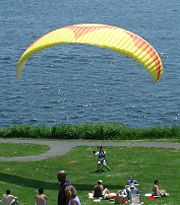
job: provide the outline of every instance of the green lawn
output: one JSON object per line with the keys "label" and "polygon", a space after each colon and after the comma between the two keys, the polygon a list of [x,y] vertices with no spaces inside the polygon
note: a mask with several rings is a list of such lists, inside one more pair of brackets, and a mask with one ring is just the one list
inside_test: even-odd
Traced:
{"label": "green lawn", "polygon": [[[159,178],[161,182],[161,186],[167,190],[170,194],[170,196],[166,198],[157,199],[154,201],[150,201],[147,197],[142,197],[142,201],[144,201],[146,205],[176,205],[180,204],[179,190],[180,172],[180,154],[179,150],[150,148],[134,148],[108,147],[106,148],[108,164],[109,164],[112,170],[111,172],[106,171],[102,173],[96,173],[96,157],[92,155],[92,150],[97,149],[94,147],[87,147],[84,146],[75,148],[70,152],[62,156],[38,162],[0,162],[0,195],[9,187],[15,195],[19,196],[21,204],[31,205],[33,202],[34,196],[38,187],[44,187],[45,192],[48,196],[48,205],[56,205],[58,189],[58,185],[56,177],[57,172],[62,169],[67,171],[69,180],[75,185],[78,191],[82,204],[87,205],[93,204],[95,203],[88,199],[88,192],[91,192],[93,186],[98,179],[102,179],[105,186],[112,192],[116,192],[125,186],[128,176],[133,175],[136,177],[141,186],[142,195],[147,192],[151,192],[152,184],[154,179]],[[111,204],[107,201],[103,201],[98,204]]]}
{"label": "green lawn", "polygon": [[49,146],[44,145],[28,144],[24,144],[8,143],[0,143],[0,157],[5,156],[3,157],[7,157],[24,156],[35,155],[43,153],[49,150]]}

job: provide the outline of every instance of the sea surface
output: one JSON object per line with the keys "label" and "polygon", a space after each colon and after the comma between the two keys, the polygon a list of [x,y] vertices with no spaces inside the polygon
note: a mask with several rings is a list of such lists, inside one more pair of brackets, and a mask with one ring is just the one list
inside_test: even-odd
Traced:
{"label": "sea surface", "polygon": [[[41,125],[52,126],[58,124],[66,124],[112,122],[122,123],[132,127],[146,127],[180,125],[180,0],[169,1],[163,0],[104,0],[45,0],[41,1],[33,0],[0,0],[0,127],[7,127],[17,125]],[[15,75],[16,65],[20,57],[26,48],[34,41],[42,35],[58,28],[79,23],[99,23],[108,24],[124,28],[143,37],[151,43],[162,57],[164,68],[164,72],[161,80],[155,83],[145,69],[137,62],[129,58],[112,51],[96,47],[85,45],[70,45],[66,44],[46,49],[34,55],[28,60],[24,71],[20,80],[16,80]]]}

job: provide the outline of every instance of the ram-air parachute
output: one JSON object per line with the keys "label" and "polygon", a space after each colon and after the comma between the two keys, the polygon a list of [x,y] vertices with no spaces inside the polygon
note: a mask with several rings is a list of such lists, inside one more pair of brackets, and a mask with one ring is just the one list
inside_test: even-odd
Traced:
{"label": "ram-air parachute", "polygon": [[151,45],[145,40],[139,36],[129,31],[116,27],[110,25],[96,24],[81,24],[69,26],[55,30],[43,36],[31,44],[26,50],[21,57],[17,65],[16,72],[16,78],[19,79],[22,72],[25,64],[28,58],[32,55],[38,52],[43,49],[60,44],[70,44],[74,43],[81,44],[87,44],[101,47],[110,49],[132,58],[137,61],[145,67],[155,81],[159,80],[162,74],[163,70],[162,62],[159,55]]}

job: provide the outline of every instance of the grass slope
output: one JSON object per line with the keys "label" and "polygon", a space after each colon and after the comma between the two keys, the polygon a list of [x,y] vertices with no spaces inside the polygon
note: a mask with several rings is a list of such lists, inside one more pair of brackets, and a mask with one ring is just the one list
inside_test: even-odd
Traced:
{"label": "grass slope", "polygon": [[[0,194],[2,195],[5,189],[10,188],[13,194],[18,196],[22,204],[27,205],[33,204],[34,196],[38,187],[44,187],[45,192],[48,196],[48,204],[53,205],[57,204],[58,185],[56,177],[57,172],[62,169],[67,171],[69,180],[75,185],[78,191],[82,204],[85,205],[95,204],[90,200],[88,198],[88,193],[92,190],[94,185],[98,179],[102,179],[105,186],[112,192],[116,192],[124,187],[129,176],[133,174],[141,185],[141,189],[142,195],[147,192],[151,192],[152,184],[154,179],[159,178],[161,182],[161,186],[167,190],[170,194],[170,197],[158,199],[154,201],[150,201],[148,198],[142,197],[142,201],[144,201],[146,205],[156,204],[157,205],[176,205],[180,204],[179,190],[180,172],[180,155],[179,150],[168,149],[146,148],[111,147],[106,148],[108,163],[112,170],[111,172],[106,171],[101,173],[96,173],[96,157],[92,155],[92,151],[97,147],[91,147],[83,146],[74,149],[65,155],[50,159],[37,162],[0,162]],[[104,201],[99,204],[110,204],[108,201]]]}
{"label": "grass slope", "polygon": [[45,145],[26,144],[7,143],[0,143],[0,158],[1,156],[6,157],[11,157],[24,156],[37,155],[45,152],[49,150],[49,147]]}

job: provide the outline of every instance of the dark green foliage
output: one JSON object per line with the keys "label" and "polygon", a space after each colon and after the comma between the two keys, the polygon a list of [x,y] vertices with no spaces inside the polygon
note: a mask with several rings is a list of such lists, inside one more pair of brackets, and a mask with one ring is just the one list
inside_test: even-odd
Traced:
{"label": "dark green foliage", "polygon": [[14,127],[4,128],[0,129],[0,137],[8,138],[9,137],[14,138],[18,138],[20,137],[25,138],[29,137],[29,129],[31,129],[31,126],[12,126]]}
{"label": "dark green foliage", "polygon": [[116,123],[91,123],[87,124],[77,124],[73,125],[69,124],[56,125],[52,127],[38,126],[15,126],[7,128],[0,128],[0,137],[5,138],[11,137],[16,138],[40,138],[61,139],[89,139],[108,140],[112,139],[123,140],[149,139],[175,139],[179,139],[180,135],[180,126],[163,127],[145,128],[135,128],[129,127],[125,125]]}
{"label": "dark green foliage", "polygon": [[31,127],[28,131],[28,137],[31,138],[40,138],[38,137],[43,138],[49,138],[49,137],[51,133],[51,129],[47,127],[43,126],[40,126],[36,127]]}
{"label": "dark green foliage", "polygon": [[155,139],[159,138],[157,139],[166,138],[179,138],[180,136],[180,126],[174,126],[170,127],[157,127],[149,129],[146,129],[145,132],[145,136],[147,136],[147,138],[157,138]]}

